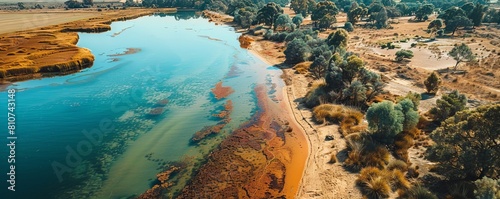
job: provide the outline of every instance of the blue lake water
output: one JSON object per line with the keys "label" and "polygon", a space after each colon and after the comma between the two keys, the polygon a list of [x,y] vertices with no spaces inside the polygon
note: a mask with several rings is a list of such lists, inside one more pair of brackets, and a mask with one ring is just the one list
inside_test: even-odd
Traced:
{"label": "blue lake water", "polygon": [[[192,13],[178,13],[180,14],[147,16],[123,22],[113,22],[111,31],[97,34],[81,33],[78,45],[91,50],[96,59],[93,67],[71,75],[19,82],[7,88],[16,90],[16,193],[8,190],[7,175],[2,174],[0,198],[124,198],[138,195],[150,188],[163,165],[180,161],[189,162],[185,170],[175,177],[177,184],[169,190],[172,194],[181,189],[209,152],[229,133],[251,117],[257,108],[255,96],[253,89],[257,84],[276,83],[280,89],[283,84],[280,78],[281,71],[264,63],[244,49],[239,48],[238,35],[230,26],[218,26],[202,18],[193,17]],[[220,134],[206,139],[198,144],[189,143],[193,134],[204,127],[219,122],[212,116],[230,98],[234,106],[230,122]],[[210,90],[219,80],[236,91],[226,99],[216,100]],[[3,133],[0,155],[4,160],[0,162],[2,173],[8,173],[8,133]],[[4,108],[0,117],[0,128],[7,129],[7,91],[1,91],[0,99]],[[161,115],[150,115],[151,110],[162,106],[157,104],[162,100],[168,100]],[[228,77],[230,69],[237,69],[237,75]],[[138,52],[123,55],[130,47]]]}

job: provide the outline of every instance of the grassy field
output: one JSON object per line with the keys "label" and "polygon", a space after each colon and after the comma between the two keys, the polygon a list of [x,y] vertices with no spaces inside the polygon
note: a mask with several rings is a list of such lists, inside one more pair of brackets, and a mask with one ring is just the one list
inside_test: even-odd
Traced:
{"label": "grassy field", "polygon": [[24,12],[22,13],[0,13],[0,27],[2,27],[0,30],[0,34],[30,29],[37,28],[64,23],[75,21],[96,16],[101,14],[97,12],[52,12],[48,13],[32,12]]}

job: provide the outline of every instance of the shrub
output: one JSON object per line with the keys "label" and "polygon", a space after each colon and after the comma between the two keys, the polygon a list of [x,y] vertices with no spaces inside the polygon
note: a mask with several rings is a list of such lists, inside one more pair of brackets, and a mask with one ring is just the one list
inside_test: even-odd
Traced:
{"label": "shrub", "polygon": [[474,195],[476,199],[499,199],[500,197],[500,179],[496,180],[486,177],[482,177],[484,178],[475,181],[474,184],[476,185],[476,189],[474,191]]}
{"label": "shrub", "polygon": [[411,50],[407,50],[403,49],[396,52],[396,61],[400,62],[404,60],[405,59],[410,59],[414,56],[412,51]]}
{"label": "shrub", "polygon": [[286,60],[285,61],[286,63],[293,64],[299,63],[305,61],[309,58],[311,51],[310,47],[301,39],[299,39],[295,38],[295,39],[288,43],[287,46],[286,50],[284,52]]}
{"label": "shrub", "polygon": [[390,155],[388,150],[384,146],[378,145],[374,142],[369,134],[365,133],[354,133],[346,136],[347,145],[348,151],[348,156],[343,165],[354,171],[358,171],[364,167],[371,166],[371,167],[384,168],[390,159]]}
{"label": "shrub", "polygon": [[333,122],[336,121],[341,121],[343,118],[343,110],[342,106],[338,105],[328,104],[322,104],[318,106],[316,106],[313,110],[313,116],[316,122],[321,124],[326,122],[327,121]]}
{"label": "shrub", "polygon": [[392,170],[391,177],[391,184],[393,184],[395,189],[406,190],[408,190],[411,186],[411,184],[406,178],[401,170],[395,169],[396,170]]}
{"label": "shrub", "polygon": [[391,160],[387,166],[386,169],[390,171],[395,170],[403,171],[404,172],[408,170],[408,166],[407,165],[404,161],[398,160]]}
{"label": "shrub", "polygon": [[349,32],[355,31],[354,30],[354,28],[351,22],[346,22],[344,25],[344,29],[348,31]]}
{"label": "shrub", "polygon": [[461,94],[456,90],[455,90],[451,92],[451,93],[443,95],[442,98],[437,100],[436,103],[436,107],[433,107],[430,111],[431,114],[433,114],[435,120],[439,121],[443,121],[449,117],[453,116],[456,113],[464,109],[467,102],[467,99],[465,95]]}
{"label": "shrub", "polygon": [[422,100],[421,94],[420,94],[416,92],[411,92],[411,91],[407,93],[406,96],[402,97],[399,97],[397,100],[398,103],[405,99],[410,99],[413,103],[415,112],[416,111],[418,111],[418,107],[420,103],[421,98]]}
{"label": "shrub", "polygon": [[396,106],[390,101],[384,101],[382,102],[373,104],[367,111],[366,118],[368,122],[369,130],[373,133],[375,138],[379,141],[388,144],[392,143],[395,136],[400,133],[403,129],[403,121],[405,120],[404,115],[400,109],[394,107]]}
{"label": "shrub", "polygon": [[388,198],[391,192],[390,186],[388,182],[384,177],[384,173],[377,168],[369,167],[362,170],[359,176],[355,183],[360,187],[362,194],[368,198],[373,199],[384,198]]}
{"label": "shrub", "polygon": [[435,72],[433,72],[424,82],[424,84],[428,93],[432,94],[436,94],[438,91],[440,83],[441,85],[441,80]]}
{"label": "shrub", "polygon": [[395,157],[406,162],[409,162],[408,157],[408,149],[413,146],[414,142],[414,138],[412,137],[411,133],[407,132],[399,133],[395,140],[394,144],[395,150]]}
{"label": "shrub", "polygon": [[345,111],[344,116],[341,122],[340,123],[340,132],[344,135],[342,136],[346,136],[352,133],[362,132],[362,131],[366,130],[366,126],[364,125],[360,125],[361,122],[364,116],[361,112],[356,110],[350,109],[349,109]]}

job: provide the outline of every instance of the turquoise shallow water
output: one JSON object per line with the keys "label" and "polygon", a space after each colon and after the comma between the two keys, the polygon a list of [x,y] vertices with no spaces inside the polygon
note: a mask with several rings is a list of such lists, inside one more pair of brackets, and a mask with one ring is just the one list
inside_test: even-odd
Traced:
{"label": "turquoise shallow water", "polygon": [[[175,178],[178,184],[171,189],[172,193],[181,189],[208,152],[215,147],[229,133],[251,117],[257,108],[253,89],[256,84],[275,83],[281,88],[280,71],[263,63],[244,49],[239,49],[238,36],[230,26],[219,26],[187,13],[149,16],[123,22],[113,22],[111,31],[97,34],[81,33],[78,45],[90,49],[96,59],[93,67],[72,75],[20,82],[8,87],[16,90],[16,128],[18,139],[16,143],[16,192],[6,191],[7,183],[2,179],[1,198],[125,198],[140,194],[150,187],[162,165],[183,160],[189,160],[188,168]],[[215,125],[218,121],[211,115],[225,103],[227,99],[216,100],[210,91],[219,80],[236,91],[229,97],[234,105],[231,121],[220,135],[209,138],[197,145],[190,144],[189,140],[194,133],[207,125]],[[160,107],[158,101],[168,99],[162,115],[154,116],[148,114],[152,108]],[[3,138],[1,156],[8,157],[7,138]],[[141,49],[134,54],[111,56],[125,52],[128,48]],[[239,73],[234,77],[225,77],[233,66]],[[7,101],[7,94],[4,90],[0,95],[2,104]],[[6,159],[0,163],[3,172],[8,172]],[[0,121],[6,121],[6,114],[1,114]],[[6,122],[1,122],[0,128],[6,129]]]}

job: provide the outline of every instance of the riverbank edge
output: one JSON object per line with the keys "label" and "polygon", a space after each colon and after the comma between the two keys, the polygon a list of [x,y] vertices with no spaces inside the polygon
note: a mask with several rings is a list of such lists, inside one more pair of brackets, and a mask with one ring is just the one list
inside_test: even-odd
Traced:
{"label": "riverbank edge", "polygon": [[[307,144],[307,155],[303,164],[303,168],[300,180],[298,184],[296,193],[294,194],[294,198],[298,198],[302,193],[303,189],[304,177],[306,174],[307,166],[312,161],[312,144],[311,135],[307,134],[307,129],[314,130],[311,124],[304,120],[303,121],[296,117],[303,117],[300,111],[297,106],[294,107],[296,96],[293,92],[293,82],[292,82],[288,72],[284,69],[278,66],[283,72],[282,79],[287,83],[283,88],[282,94],[283,100],[286,100],[284,104],[287,106],[287,117],[295,122],[294,126],[299,127],[299,133],[303,136],[305,141]],[[277,66],[283,64],[283,61],[272,57],[268,57],[263,50],[265,50],[265,46],[260,38],[249,34],[245,34],[245,31],[239,31],[236,25],[227,19],[232,19],[231,16],[210,11],[204,10],[204,16],[208,18],[211,22],[215,22],[217,24],[222,23],[226,25],[235,27],[235,31],[240,33],[251,38],[251,43],[247,49],[250,53],[265,63],[270,66]]]}

